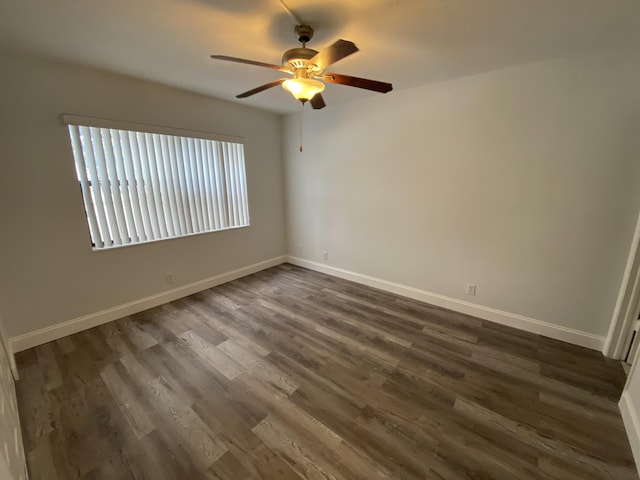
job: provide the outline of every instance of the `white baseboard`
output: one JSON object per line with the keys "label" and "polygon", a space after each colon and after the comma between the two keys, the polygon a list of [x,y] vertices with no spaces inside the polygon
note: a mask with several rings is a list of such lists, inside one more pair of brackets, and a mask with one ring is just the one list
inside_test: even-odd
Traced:
{"label": "white baseboard", "polygon": [[621,414],[625,428],[630,444],[638,472],[640,475],[640,420],[636,414],[637,410],[629,391],[625,389],[622,394],[619,404]]}
{"label": "white baseboard", "polygon": [[207,289],[257,272],[280,264],[285,261],[285,256],[280,256],[199,281],[195,282],[158,294],[150,296],[80,317],[25,334],[10,338],[11,351],[14,353],[46,343],[138,312],[170,302]]}
{"label": "white baseboard", "polygon": [[286,261],[292,264],[365,285],[441,307],[526,331],[596,350],[602,351],[606,339],[604,337],[516,314],[472,303],[381,279],[311,261],[287,255]]}
{"label": "white baseboard", "polygon": [[291,256],[280,256],[183,286],[155,295],[133,301],[15,337],[9,339],[11,354],[33,347],[154,307],[286,262],[379,289],[473,316],[596,350],[602,350],[606,338],[596,335],[476,304],[350,271]]}

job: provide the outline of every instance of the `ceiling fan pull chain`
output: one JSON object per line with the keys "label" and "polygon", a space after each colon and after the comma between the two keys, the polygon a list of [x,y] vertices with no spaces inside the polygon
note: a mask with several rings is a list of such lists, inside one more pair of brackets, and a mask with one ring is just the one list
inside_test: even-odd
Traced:
{"label": "ceiling fan pull chain", "polygon": [[303,150],[302,142],[303,130],[303,120],[304,108],[305,102],[300,102],[299,119],[299,141],[300,145],[299,150],[301,153]]}

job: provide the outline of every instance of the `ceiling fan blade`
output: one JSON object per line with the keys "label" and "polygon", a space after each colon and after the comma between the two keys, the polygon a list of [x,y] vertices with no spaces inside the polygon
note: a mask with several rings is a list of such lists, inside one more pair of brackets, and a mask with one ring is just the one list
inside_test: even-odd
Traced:
{"label": "ceiling fan blade", "polygon": [[388,83],[351,76],[332,73],[326,73],[321,76],[322,80],[329,83],[334,83],[370,90],[382,93],[386,93],[392,90],[393,88],[392,84]]}
{"label": "ceiling fan blade", "polygon": [[245,98],[261,92],[268,89],[279,85],[287,79],[283,78],[255,88],[246,92],[240,94],[235,97],[237,98]]}
{"label": "ceiling fan blade", "polygon": [[319,92],[310,100],[310,103],[313,109],[321,109],[325,107],[326,105],[322,96]]}
{"label": "ceiling fan blade", "polygon": [[318,66],[322,70],[328,66],[358,51],[358,49],[354,43],[346,40],[339,39],[335,43],[316,54],[309,62]]}
{"label": "ceiling fan blade", "polygon": [[211,55],[210,57],[213,59],[226,61],[257,66],[288,72],[289,70],[281,66],[245,59],[223,55]]}

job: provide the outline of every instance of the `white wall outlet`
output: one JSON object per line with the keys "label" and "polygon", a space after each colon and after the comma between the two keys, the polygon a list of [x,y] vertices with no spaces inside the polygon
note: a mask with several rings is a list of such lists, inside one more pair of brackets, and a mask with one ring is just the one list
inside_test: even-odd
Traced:
{"label": "white wall outlet", "polygon": [[327,251],[323,251],[323,260],[326,261],[328,260],[328,253]]}
{"label": "white wall outlet", "polygon": [[174,274],[169,272],[165,274],[165,279],[167,284],[172,284],[174,280],[173,275]]}
{"label": "white wall outlet", "polygon": [[476,288],[477,288],[476,284],[468,283],[466,286],[466,294],[471,295],[476,295]]}

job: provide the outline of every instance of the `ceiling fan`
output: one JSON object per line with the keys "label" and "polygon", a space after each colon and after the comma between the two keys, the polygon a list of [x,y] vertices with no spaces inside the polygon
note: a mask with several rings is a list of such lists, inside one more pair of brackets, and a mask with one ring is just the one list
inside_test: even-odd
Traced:
{"label": "ceiling fan", "polygon": [[262,62],[223,55],[211,55],[212,59],[241,63],[278,70],[292,75],[292,78],[282,78],[237,95],[236,98],[245,98],[279,85],[290,92],[295,98],[303,103],[309,101],[314,109],[320,109],[326,106],[321,93],[325,88],[324,82],[339,84],[384,93],[391,91],[393,87],[388,83],[334,73],[324,72],[326,67],[358,51],[356,45],[352,42],[340,39],[323,50],[317,51],[306,47],[306,43],[310,41],[313,36],[314,30],[310,25],[300,24],[295,27],[295,33],[302,47],[290,49],[283,53],[281,66]]}

